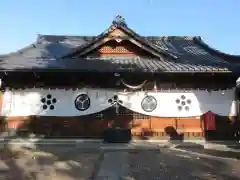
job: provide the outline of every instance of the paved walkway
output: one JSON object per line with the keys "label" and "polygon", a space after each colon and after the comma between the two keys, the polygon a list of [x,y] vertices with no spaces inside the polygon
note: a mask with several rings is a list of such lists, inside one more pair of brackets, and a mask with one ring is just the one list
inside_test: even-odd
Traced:
{"label": "paved walkway", "polygon": [[99,170],[94,180],[101,180],[105,179],[116,180],[122,179],[120,178],[125,177],[128,175],[128,163],[127,159],[128,155],[128,152],[107,152],[109,153],[104,153],[103,161],[101,162]]}

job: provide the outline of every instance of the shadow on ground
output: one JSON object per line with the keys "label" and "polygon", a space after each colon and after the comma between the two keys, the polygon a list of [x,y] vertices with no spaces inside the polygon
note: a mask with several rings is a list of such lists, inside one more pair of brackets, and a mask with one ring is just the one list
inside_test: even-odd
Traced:
{"label": "shadow on ground", "polygon": [[[165,178],[177,176],[182,178],[193,179],[208,176],[213,176],[217,173],[223,180],[232,179],[238,179],[231,172],[232,166],[222,161],[215,159],[211,159],[203,157],[201,160],[191,157],[183,153],[165,153],[160,150],[154,152],[149,150],[153,148],[151,147],[144,148],[144,145],[139,146],[138,150],[132,151],[128,150],[130,144],[124,144],[104,145],[98,142],[78,142],[77,147],[75,141],[53,141],[40,140],[36,145],[24,143],[20,141],[14,145],[10,144],[13,142],[9,140],[0,155],[3,165],[0,166],[0,175],[8,176],[8,179],[26,180],[35,179],[42,179],[46,180],[55,179],[61,180],[66,179],[70,180],[79,179],[94,179],[104,157],[104,153],[108,153],[108,151],[103,152],[100,146],[118,146],[128,151],[130,155],[128,164],[130,167],[129,176],[133,177],[136,179],[155,179],[163,174]],[[188,147],[179,144],[176,148],[185,150],[213,155],[215,156],[240,158],[238,154],[231,154],[229,157],[229,152],[225,152],[222,154],[203,149],[203,146],[193,146],[189,143]],[[19,147],[19,146],[24,144],[26,145]]]}
{"label": "shadow on ground", "polygon": [[92,179],[97,170],[103,154],[100,150],[91,148],[92,150],[86,148],[80,151],[76,148],[76,144],[72,143],[51,143],[43,144],[31,145],[31,143],[17,142],[13,143],[9,141],[1,151],[0,154],[0,158],[1,162],[0,167],[0,177],[5,177],[8,179],[15,180],[46,179],[44,180],[56,179],[61,180],[66,179],[70,180],[81,179]]}
{"label": "shadow on ground", "polygon": [[[50,139],[52,140],[40,139],[33,143],[26,139],[18,139],[13,137],[5,140],[5,146],[0,153],[0,159],[2,163],[0,166],[0,177],[4,175],[8,177],[8,179],[26,180],[35,179],[44,179],[46,180],[56,178],[59,180],[64,179],[72,180],[79,179],[92,179],[95,177],[104,156],[104,152],[127,151],[137,151],[151,151],[149,150],[159,151],[159,147],[153,146],[139,145],[134,149],[129,143],[121,144],[116,143],[112,144],[97,142],[86,142],[78,140],[78,142],[72,139],[64,140],[65,139],[58,140]],[[112,150],[109,146],[114,147]]]}

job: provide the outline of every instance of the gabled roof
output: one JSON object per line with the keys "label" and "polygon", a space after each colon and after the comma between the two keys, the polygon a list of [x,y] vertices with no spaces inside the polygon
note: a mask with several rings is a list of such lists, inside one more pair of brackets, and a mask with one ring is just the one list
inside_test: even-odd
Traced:
{"label": "gabled roof", "polygon": [[[152,72],[240,72],[240,56],[234,56],[219,52],[210,47],[203,42],[200,37],[178,36],[159,37],[153,36],[141,36],[137,34],[127,26],[125,22],[118,17],[106,31],[97,36],[70,36],[48,35],[39,35],[36,42],[16,52],[5,55],[0,57],[0,69],[3,71],[30,71],[37,70],[41,71],[46,70],[63,70],[86,71],[111,72],[123,71]],[[136,57],[101,57],[95,58],[76,56],[74,55],[80,55],[90,51],[98,46],[101,42],[100,40],[110,34],[115,29],[120,29],[135,40],[140,44],[142,48],[145,48],[152,53],[156,55],[156,58]]]}
{"label": "gabled roof", "polygon": [[113,21],[111,26],[105,31],[98,36],[93,40],[76,49],[73,53],[70,54],[66,57],[73,57],[75,53],[76,54],[79,55],[83,55],[89,52],[103,44],[107,41],[117,38],[126,39],[142,49],[162,59],[162,55],[170,56],[173,58],[177,58],[176,56],[170,53],[165,51],[158,47],[154,44],[149,42],[144,38],[139,35],[127,26],[124,19],[120,16],[117,16],[115,20]]}

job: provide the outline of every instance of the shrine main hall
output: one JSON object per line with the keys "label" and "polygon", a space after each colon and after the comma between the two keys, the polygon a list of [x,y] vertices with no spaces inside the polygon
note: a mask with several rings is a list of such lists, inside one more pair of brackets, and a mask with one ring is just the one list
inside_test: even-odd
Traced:
{"label": "shrine main hall", "polygon": [[0,64],[1,92],[0,96],[1,118],[1,131],[11,134],[34,134],[46,136],[59,137],[102,138],[104,131],[108,128],[125,128],[129,129],[133,138],[153,138],[161,139],[172,133],[180,134],[185,138],[210,139],[227,139],[232,138],[239,128],[239,91],[238,87],[240,71],[240,56],[231,55],[214,49],[204,42],[200,36],[143,36],[137,33],[128,25],[123,17],[117,16],[106,30],[96,36],[46,35],[38,35],[36,41],[26,47],[14,52],[0,56]]}

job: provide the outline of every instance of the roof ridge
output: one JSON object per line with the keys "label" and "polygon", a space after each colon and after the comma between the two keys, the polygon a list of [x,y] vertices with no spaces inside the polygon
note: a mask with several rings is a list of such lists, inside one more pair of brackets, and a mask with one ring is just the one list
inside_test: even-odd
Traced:
{"label": "roof ridge", "polygon": [[37,40],[37,41],[42,40],[43,40],[43,39],[47,41],[52,41],[49,39],[59,38],[59,39],[55,41],[63,41],[63,40],[71,38],[72,40],[72,38],[75,39],[73,38],[79,39],[83,38],[84,39],[92,39],[97,36],[92,36],[88,35],[90,36],[84,35],[56,35],[44,34],[40,34],[42,35],[38,35]]}
{"label": "roof ridge", "polygon": [[201,37],[199,36],[180,36],[182,35],[176,36],[171,35],[169,36],[141,36],[147,38],[160,39],[160,40],[163,39],[175,39],[176,37],[176,39],[180,38],[192,40],[195,38]]}

